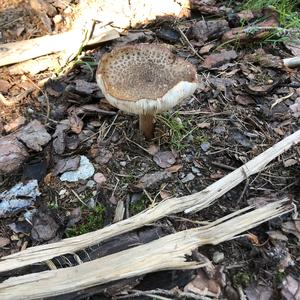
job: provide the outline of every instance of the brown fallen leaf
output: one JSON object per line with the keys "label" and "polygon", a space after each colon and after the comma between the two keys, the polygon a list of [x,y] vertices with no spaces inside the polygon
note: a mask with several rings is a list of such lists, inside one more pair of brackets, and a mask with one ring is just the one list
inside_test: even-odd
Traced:
{"label": "brown fallen leaf", "polygon": [[23,125],[25,124],[26,120],[26,118],[22,116],[20,116],[18,117],[9,123],[4,126],[4,131],[5,129],[6,133],[9,133],[15,131]]}
{"label": "brown fallen leaf", "polygon": [[104,174],[100,173],[95,173],[93,177],[94,181],[100,186],[107,181],[106,176],[105,178]]}
{"label": "brown fallen leaf", "polygon": [[278,231],[267,231],[267,233],[271,239],[275,240],[288,241],[288,237],[282,233],[283,232],[276,230]]}
{"label": "brown fallen leaf", "polygon": [[97,83],[93,82],[88,82],[84,80],[80,79],[77,79],[73,82],[75,82],[75,87],[76,91],[86,94],[91,94],[99,90],[99,87]]}
{"label": "brown fallen leaf", "polygon": [[6,94],[12,85],[12,83],[11,85],[8,81],[1,79],[0,80],[0,93],[4,93]]}
{"label": "brown fallen leaf", "polygon": [[140,178],[138,182],[135,186],[136,188],[141,189],[145,189],[156,183],[157,183],[170,177],[171,175],[169,172],[165,171],[157,171],[157,172],[146,174]]}
{"label": "brown fallen leaf", "polygon": [[147,152],[151,155],[154,156],[159,150],[159,146],[154,144],[152,144],[147,148]]}
{"label": "brown fallen leaf", "polygon": [[80,119],[76,113],[76,109],[73,107],[69,109],[68,110],[69,116],[68,118],[70,126],[71,131],[77,134],[81,133],[82,129],[84,125],[83,121]]}
{"label": "brown fallen leaf", "polygon": [[179,164],[178,165],[174,165],[168,168],[166,168],[166,171],[171,173],[175,173],[179,171],[183,166],[184,165]]}
{"label": "brown fallen leaf", "polygon": [[207,69],[208,69],[220,67],[220,66],[237,58],[237,54],[236,51],[232,50],[228,50],[230,51],[223,51],[217,54],[212,54],[206,57],[203,62],[201,66]]}
{"label": "brown fallen leaf", "polygon": [[287,39],[289,40],[285,42],[283,42],[286,48],[295,56],[300,56],[300,40],[298,39],[294,39],[292,42],[291,39]]}
{"label": "brown fallen leaf", "polygon": [[209,53],[211,49],[212,50],[216,45],[216,43],[210,42],[210,43],[205,45],[202,47],[201,48],[199,51],[199,55],[200,53],[201,55]]}
{"label": "brown fallen leaf", "polygon": [[219,284],[216,280],[212,279],[209,279],[207,275],[201,270],[199,270],[197,276],[189,283],[184,287],[184,291],[187,292],[191,292],[197,295],[212,297],[217,298],[220,296],[221,292],[221,288]]}
{"label": "brown fallen leaf", "polygon": [[170,151],[160,151],[156,153],[153,158],[154,162],[160,167],[163,168],[167,168],[174,164],[176,160],[174,154]]}
{"label": "brown fallen leaf", "polygon": [[44,125],[43,125],[37,120],[33,120],[28,124],[24,127],[19,130],[16,134],[17,138],[27,145],[27,147],[36,151],[41,151],[43,146],[48,143],[51,139],[51,136],[47,131]]}
{"label": "brown fallen leaf", "polygon": [[297,221],[290,221],[283,223],[282,223],[281,227],[284,232],[292,234],[297,237],[298,241],[300,241],[300,221],[296,220]]}
{"label": "brown fallen leaf", "polygon": [[250,96],[244,95],[237,95],[235,99],[236,102],[244,106],[251,105],[251,104],[255,104],[255,102]]}
{"label": "brown fallen leaf", "polygon": [[163,190],[162,189],[159,193],[160,195],[162,200],[166,199],[171,198],[172,194]]}
{"label": "brown fallen leaf", "polygon": [[275,83],[269,84],[248,84],[244,85],[245,90],[249,93],[253,95],[261,96],[262,95],[267,95],[276,87],[277,83],[276,81]]}
{"label": "brown fallen leaf", "polygon": [[10,239],[2,237],[0,237],[0,248],[3,247],[4,247],[10,244]]}

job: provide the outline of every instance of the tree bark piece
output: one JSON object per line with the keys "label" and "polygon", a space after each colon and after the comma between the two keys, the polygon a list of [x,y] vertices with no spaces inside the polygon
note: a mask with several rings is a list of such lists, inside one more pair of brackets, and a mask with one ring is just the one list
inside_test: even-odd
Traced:
{"label": "tree bark piece", "polygon": [[73,253],[81,249],[94,245],[110,238],[130,231],[152,223],[171,214],[175,214],[181,212],[189,213],[198,211],[207,207],[227,192],[252,175],[262,171],[268,163],[286,151],[292,146],[300,142],[300,130],[299,130],[285,138],[234,171],[225,176],[200,192],[191,195],[178,198],[172,198],[161,202],[156,206],[146,210],[132,217],[90,233],[67,239],[54,243],[32,247],[20,252],[1,258],[0,265],[0,272],[8,271],[32,264],[48,260],[54,257],[68,253]]}
{"label": "tree bark piece", "polygon": [[65,268],[20,276],[11,278],[0,284],[0,297],[2,300],[33,299],[38,299],[72,292],[121,279],[123,279],[163,270],[200,268],[208,263],[201,261],[189,260],[185,257],[192,254],[192,250],[196,248],[207,244],[211,244],[215,245],[227,240],[266,221],[293,210],[292,204],[290,204],[288,199],[283,199],[266,205],[251,211],[254,207],[253,206],[247,207],[224,217],[203,227],[191,229],[172,234],[149,243],[126,250],[69,268]]}

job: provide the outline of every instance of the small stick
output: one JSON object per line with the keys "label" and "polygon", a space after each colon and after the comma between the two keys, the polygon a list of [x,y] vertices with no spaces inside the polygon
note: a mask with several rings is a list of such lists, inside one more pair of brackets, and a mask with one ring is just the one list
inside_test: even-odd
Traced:
{"label": "small stick", "polygon": [[276,106],[276,105],[289,98],[292,96],[293,96],[294,92],[291,92],[291,93],[285,96],[281,97],[277,99],[276,100],[271,106],[271,109]]}

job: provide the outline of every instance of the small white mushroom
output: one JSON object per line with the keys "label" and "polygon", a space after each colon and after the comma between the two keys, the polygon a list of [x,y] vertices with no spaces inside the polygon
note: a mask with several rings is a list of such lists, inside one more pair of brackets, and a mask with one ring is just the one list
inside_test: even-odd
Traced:
{"label": "small white mushroom", "polygon": [[103,56],[99,64],[96,75],[97,82],[109,103],[123,111],[132,113],[139,114],[140,118],[140,129],[146,138],[152,138],[154,129],[153,116],[157,113],[169,110],[186,98],[192,95],[198,86],[196,69],[193,65],[172,53],[167,46],[163,45],[145,44],[137,44],[117,48]]}

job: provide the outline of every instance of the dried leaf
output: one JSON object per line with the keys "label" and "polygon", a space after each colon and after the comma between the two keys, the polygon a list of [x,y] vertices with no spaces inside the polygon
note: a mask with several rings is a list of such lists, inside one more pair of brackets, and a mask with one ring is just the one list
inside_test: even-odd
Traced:
{"label": "dried leaf", "polygon": [[162,168],[167,168],[171,166],[175,163],[176,160],[174,154],[170,151],[159,151],[154,155],[153,159],[156,164]]}
{"label": "dried leaf", "polygon": [[149,187],[154,184],[165,179],[166,179],[172,175],[168,172],[164,171],[159,171],[157,172],[146,174],[142,177],[140,178],[138,183],[134,186],[140,189],[144,189]]}
{"label": "dried leaf", "polygon": [[99,87],[97,83],[93,82],[88,82],[84,80],[80,79],[79,79],[74,80],[74,81],[76,85],[76,91],[81,92],[87,94],[91,94],[99,90]]}
{"label": "dried leaf", "polygon": [[154,144],[152,144],[147,148],[147,152],[151,155],[154,156],[159,150],[159,146]]}
{"label": "dried leaf", "polygon": [[167,199],[172,197],[171,193],[167,192],[163,190],[162,189],[159,193],[160,195],[162,200]]}
{"label": "dried leaf", "polygon": [[300,221],[289,221],[281,224],[282,228],[282,229],[284,232],[292,234],[297,237],[298,241],[300,241],[300,230],[299,232],[300,225]]}
{"label": "dried leaf", "polygon": [[184,165],[179,164],[178,165],[174,165],[168,168],[166,168],[166,172],[167,171],[171,173],[175,173],[179,171],[183,166]]}
{"label": "dried leaf", "polygon": [[70,110],[69,113],[69,117],[68,117],[71,130],[75,133],[78,134],[81,132],[84,125],[83,121],[77,116],[73,110]]}
{"label": "dried leaf", "polygon": [[8,133],[12,132],[14,131],[21,127],[21,126],[25,124],[26,120],[25,117],[21,116],[18,117],[6,125],[5,124],[4,128],[7,134]]}
{"label": "dried leaf", "polygon": [[289,49],[294,56],[300,56],[300,40],[298,39],[296,40],[295,38],[293,41],[290,39],[287,40],[289,41],[283,42],[286,48]]}
{"label": "dried leaf", "polygon": [[250,96],[244,95],[237,95],[235,99],[236,102],[244,106],[251,105],[251,104],[255,104],[255,102]]}
{"label": "dried leaf", "polygon": [[106,176],[105,178],[104,174],[100,173],[95,173],[93,178],[96,183],[100,186],[101,185],[107,181]]}
{"label": "dried leaf", "polygon": [[267,231],[267,233],[271,239],[275,240],[288,241],[288,237],[285,235],[280,231]]}
{"label": "dried leaf", "polygon": [[6,94],[12,85],[12,83],[11,85],[8,81],[1,79],[0,80],[0,93],[4,93]]}
{"label": "dried leaf", "polygon": [[0,237],[0,248],[3,247],[4,247],[10,244],[10,239],[2,237]]}
{"label": "dried leaf", "polygon": [[184,291],[187,292],[191,292],[197,295],[212,297],[217,298],[220,296],[221,292],[221,288],[218,282],[217,281],[213,279],[209,279],[207,275],[202,271],[199,271],[197,276],[189,283],[184,287]]}

